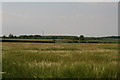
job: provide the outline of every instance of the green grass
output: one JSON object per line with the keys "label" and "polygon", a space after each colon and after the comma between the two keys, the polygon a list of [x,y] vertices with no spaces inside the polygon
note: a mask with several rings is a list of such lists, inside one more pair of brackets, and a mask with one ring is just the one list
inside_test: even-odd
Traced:
{"label": "green grass", "polygon": [[[114,39],[108,38],[106,39],[96,40],[92,39],[94,40],[86,40],[86,39],[82,42],[93,43],[120,43],[120,39]],[[26,41],[53,41],[53,39],[14,39],[10,38],[12,39],[3,38],[1,39],[0,40],[13,40]],[[80,41],[79,40],[65,39],[55,39],[55,43],[79,43]]]}
{"label": "green grass", "polygon": [[4,74],[3,73],[3,78],[115,78],[120,77],[116,74],[118,74],[117,59],[118,61],[118,45],[116,44],[106,44],[80,43],[9,43],[5,42],[1,44],[3,44],[2,55],[3,61],[2,66]]}
{"label": "green grass", "polygon": [[85,40],[88,42],[93,42],[106,43],[120,43],[120,39],[111,39],[107,38],[109,39],[97,40]]}

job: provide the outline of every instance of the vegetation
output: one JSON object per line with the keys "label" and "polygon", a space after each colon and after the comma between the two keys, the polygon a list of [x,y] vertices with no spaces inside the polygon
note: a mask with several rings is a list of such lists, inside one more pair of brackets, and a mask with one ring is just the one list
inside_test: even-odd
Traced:
{"label": "vegetation", "polygon": [[11,34],[10,33],[9,38],[13,38],[15,37]]}
{"label": "vegetation", "polygon": [[8,37],[5,35],[2,36],[2,38],[7,38],[20,39],[78,39],[78,37],[76,36],[48,36],[34,35],[22,35],[16,36],[12,34],[11,33]]}
{"label": "vegetation", "polygon": [[2,45],[3,45],[2,52],[3,64],[2,62],[3,74],[3,78],[117,78],[119,77],[118,72],[118,68],[117,64],[118,58],[118,44],[104,44],[84,43],[60,43],[22,43],[10,42],[12,43],[3,42]]}
{"label": "vegetation", "polygon": [[79,38],[79,42],[84,42],[84,36],[82,34]]}
{"label": "vegetation", "polygon": [[[79,37],[75,36],[51,36],[31,35],[23,35],[17,36],[10,34],[9,36],[3,35],[0,41],[3,41],[2,46],[2,57],[3,61],[2,65],[3,69],[3,78],[117,78],[119,77],[118,72],[118,44],[112,44],[115,43],[119,43],[120,41],[120,37],[118,36],[98,37],[84,37],[84,35],[80,35]],[[93,44],[96,43],[98,44]],[[107,43],[109,44],[104,44]]]}
{"label": "vegetation", "polygon": [[8,39],[6,40],[13,40],[11,39],[16,40],[24,40],[29,39],[30,41],[34,39],[36,39],[37,42],[37,40],[40,41],[44,39],[46,41],[50,41],[48,40],[52,41],[51,40],[55,43],[60,43],[58,42],[65,43],[80,43],[78,42],[83,43],[120,43],[120,36],[114,36],[100,37],[84,37],[84,35],[80,35],[79,37],[75,36],[48,36],[34,35],[24,35],[16,36],[11,34],[7,37],[8,36],[4,35],[2,37],[4,43],[4,40]]}

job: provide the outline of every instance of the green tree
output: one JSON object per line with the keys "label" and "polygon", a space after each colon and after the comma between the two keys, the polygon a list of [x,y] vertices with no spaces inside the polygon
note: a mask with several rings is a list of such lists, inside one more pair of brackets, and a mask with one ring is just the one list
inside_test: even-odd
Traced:
{"label": "green tree", "polygon": [[79,37],[79,42],[83,42],[84,41],[84,37],[85,36],[81,35]]}
{"label": "green tree", "polygon": [[41,35],[34,35],[34,37],[35,39],[40,38],[41,38]]}
{"label": "green tree", "polygon": [[2,38],[6,38],[5,34],[4,36],[3,34]]}
{"label": "green tree", "polygon": [[15,37],[11,34],[10,33],[9,38],[12,38]]}

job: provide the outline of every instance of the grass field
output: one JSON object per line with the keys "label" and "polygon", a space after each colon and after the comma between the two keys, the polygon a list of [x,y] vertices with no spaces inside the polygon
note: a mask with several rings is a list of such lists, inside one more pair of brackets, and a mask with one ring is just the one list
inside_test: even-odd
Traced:
{"label": "grass field", "polygon": [[53,39],[0,39],[1,40],[15,40],[28,41],[53,41]]}
{"label": "grass field", "polygon": [[[21,41],[53,41],[53,39],[0,39],[1,40],[7,40],[12,41],[10,40]],[[65,39],[55,39],[55,43],[63,43],[74,42],[78,40]]]}
{"label": "grass field", "polygon": [[2,45],[2,57],[3,61],[2,66],[3,74],[3,78],[117,78],[118,76],[118,68],[117,64],[118,56],[118,44],[106,44],[100,43],[102,44],[95,43],[97,44],[89,43],[16,43],[10,42],[12,43],[3,42]]}
{"label": "grass field", "polygon": [[[91,40],[84,40],[84,42],[89,43],[120,43],[120,39],[109,39],[108,37],[108,39],[94,40],[95,39]],[[10,38],[6,39],[8,38],[2,38],[4,39],[0,39],[1,40],[11,40],[24,41],[53,41],[53,39],[14,39]],[[79,40],[65,39],[55,39],[55,43],[78,43],[79,41]]]}

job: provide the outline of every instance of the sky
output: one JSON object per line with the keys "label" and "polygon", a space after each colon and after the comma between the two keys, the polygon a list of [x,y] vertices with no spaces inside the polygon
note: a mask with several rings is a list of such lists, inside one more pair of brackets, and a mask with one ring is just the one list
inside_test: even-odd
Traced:
{"label": "sky", "polygon": [[117,2],[3,2],[2,5],[2,34],[5,35],[14,34],[14,35],[33,34],[33,35],[38,34],[42,35],[44,32],[44,35],[73,35],[77,36],[81,35],[90,36],[105,36],[118,35],[118,7]]}
{"label": "sky", "polygon": [[2,35],[2,3],[0,1],[0,35]]}
{"label": "sky", "polygon": [[120,0],[1,0],[1,2],[116,2],[120,1]]}

